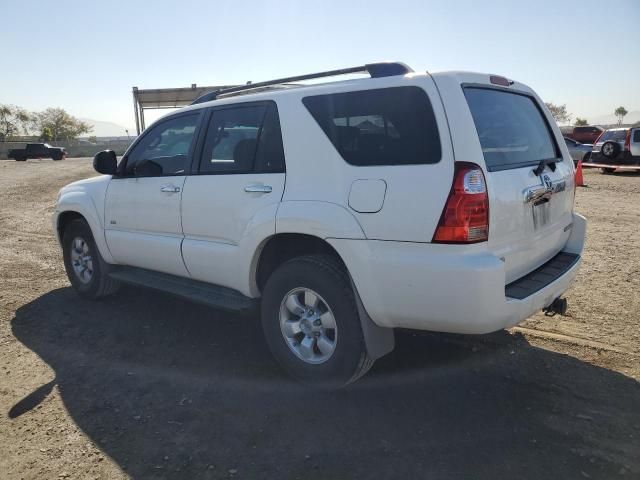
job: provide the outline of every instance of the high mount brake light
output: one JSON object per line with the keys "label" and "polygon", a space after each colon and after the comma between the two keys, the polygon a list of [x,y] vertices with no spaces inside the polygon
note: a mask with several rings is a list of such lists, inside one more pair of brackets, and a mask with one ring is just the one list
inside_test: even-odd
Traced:
{"label": "high mount brake light", "polygon": [[476,243],[488,240],[489,222],[489,202],[485,179],[482,169],[477,164],[456,161],[453,184],[432,241],[436,243]]}
{"label": "high mount brake light", "polygon": [[513,84],[513,81],[511,81],[504,77],[496,75],[491,75],[490,78],[490,83],[497,85],[508,87],[512,84]]}

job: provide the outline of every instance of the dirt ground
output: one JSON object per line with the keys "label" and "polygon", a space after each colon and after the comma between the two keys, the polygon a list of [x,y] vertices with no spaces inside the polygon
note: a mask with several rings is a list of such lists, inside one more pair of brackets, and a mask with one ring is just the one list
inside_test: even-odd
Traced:
{"label": "dirt ground", "polygon": [[69,287],[49,221],[58,189],[68,182],[94,174],[88,158],[61,161],[0,162],[0,479],[113,478],[298,478],[302,479],[385,478],[531,478],[586,479],[640,478],[640,175],[585,173],[588,188],[578,189],[576,210],[588,217],[588,241],[579,280],[568,293],[569,317],[536,316],[514,330],[478,337],[398,332],[396,351],[379,361],[365,378],[345,390],[329,393],[313,391],[290,382],[278,369],[264,345],[257,319],[233,316],[152,292],[127,287],[116,296],[100,302],[82,301]]}

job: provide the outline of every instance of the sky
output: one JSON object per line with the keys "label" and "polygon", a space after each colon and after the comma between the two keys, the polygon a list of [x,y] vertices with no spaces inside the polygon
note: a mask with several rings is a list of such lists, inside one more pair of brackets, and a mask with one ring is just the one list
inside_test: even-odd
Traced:
{"label": "sky", "polygon": [[234,0],[72,1],[0,0],[3,46],[0,80],[0,103],[16,104],[33,111],[60,106],[75,116],[113,122],[131,129],[135,125],[131,87],[158,88],[243,83],[387,60],[403,61],[417,71],[466,70],[500,74],[530,85],[544,100],[565,105],[575,118],[608,115],[621,104],[629,111],[640,110],[640,0],[477,0],[353,0],[278,0]]}

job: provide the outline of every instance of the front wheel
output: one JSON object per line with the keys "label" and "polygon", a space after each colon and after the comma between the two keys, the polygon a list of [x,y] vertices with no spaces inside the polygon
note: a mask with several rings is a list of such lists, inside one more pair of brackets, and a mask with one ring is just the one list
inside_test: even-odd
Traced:
{"label": "front wheel", "polygon": [[28,159],[25,157],[18,157],[14,159],[17,161],[25,161]]}
{"label": "front wheel", "polygon": [[90,227],[84,219],[75,219],[64,230],[62,243],[65,269],[71,284],[80,296],[91,299],[96,299],[113,293],[118,289],[119,283],[108,276],[110,266],[102,258],[95,243]]}
{"label": "front wheel", "polygon": [[269,348],[278,362],[289,375],[302,382],[316,386],[334,388],[346,385],[356,380],[367,372],[373,363],[366,350],[353,290],[344,267],[338,259],[328,255],[310,255],[295,258],[284,263],[270,276],[264,288],[261,312],[263,329]]}
{"label": "front wheel", "polygon": [[604,174],[612,174],[615,170],[615,168],[601,168],[601,173]]}

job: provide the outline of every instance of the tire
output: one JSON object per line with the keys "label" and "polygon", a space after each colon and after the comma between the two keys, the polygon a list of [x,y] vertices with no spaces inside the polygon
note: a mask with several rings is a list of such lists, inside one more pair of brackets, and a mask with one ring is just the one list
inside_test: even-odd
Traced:
{"label": "tire", "polygon": [[611,141],[607,141],[602,144],[601,151],[602,155],[610,159],[615,158],[619,154],[621,150],[620,145],[616,142]]}
{"label": "tire", "polygon": [[[64,229],[62,244],[65,269],[70,282],[72,286],[80,296],[90,299],[97,299],[114,293],[119,288],[119,283],[108,276],[110,265],[103,260],[95,243],[90,227],[84,219],[75,219]],[[84,268],[84,273],[78,273]]]}
{"label": "tire", "polygon": [[28,159],[25,157],[18,157],[14,159],[17,161],[25,161]]}
{"label": "tire", "polygon": [[[264,288],[261,309],[262,326],[268,346],[277,361],[290,376],[303,383],[322,388],[340,388],[358,379],[370,369],[374,362],[367,353],[355,299],[348,275],[340,261],[329,255],[311,255],[294,258],[280,265],[268,279]],[[286,328],[290,322],[294,327]],[[308,310],[303,314],[301,307]],[[314,304],[314,295],[318,301]]]}
{"label": "tire", "polygon": [[615,170],[615,168],[601,168],[601,173],[604,174],[612,174]]}
{"label": "tire", "polygon": [[590,159],[591,155],[591,152],[586,152],[582,160],[583,163],[588,163]]}

